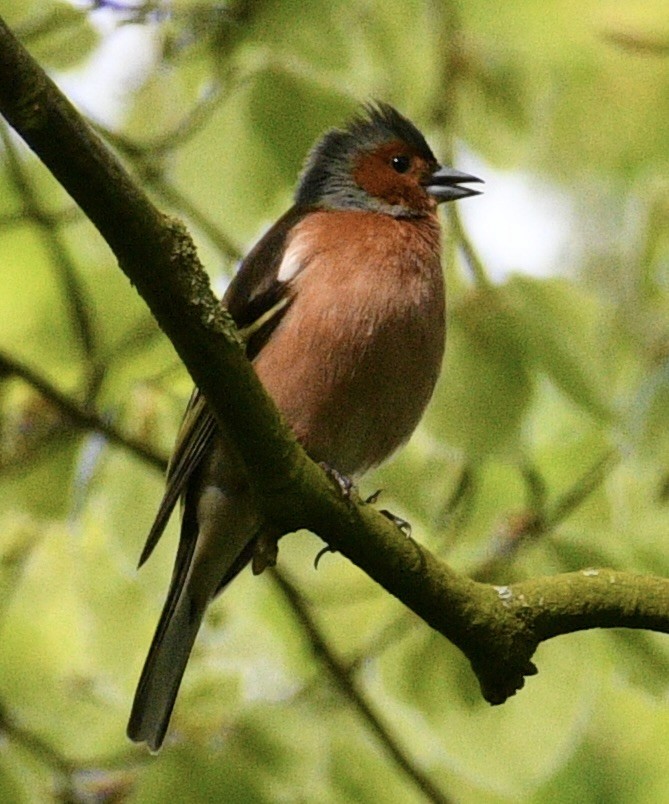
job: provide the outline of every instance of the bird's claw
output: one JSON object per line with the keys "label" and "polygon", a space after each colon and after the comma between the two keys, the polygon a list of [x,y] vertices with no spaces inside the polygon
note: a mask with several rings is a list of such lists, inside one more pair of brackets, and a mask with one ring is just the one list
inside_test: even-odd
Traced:
{"label": "bird's claw", "polygon": [[352,480],[324,462],[320,462],[319,465],[333,482],[337,485],[341,492],[343,497],[349,499],[355,487],[355,486]]}
{"label": "bird's claw", "polygon": [[314,560],[314,569],[317,570],[321,559],[327,553],[332,553],[336,552],[334,549],[328,546],[323,547],[317,554]]}
{"label": "bird's claw", "polygon": [[276,535],[268,534],[263,534],[258,539],[252,555],[252,571],[255,576],[260,574],[269,567],[273,567],[277,564],[278,548],[278,540]]}
{"label": "bird's claw", "polygon": [[385,509],[381,509],[379,512],[397,527],[407,538],[411,538],[412,531],[412,527],[410,523],[389,511]]}
{"label": "bird's claw", "polygon": [[[386,509],[380,509],[379,512],[396,526],[407,538],[411,538],[412,530],[411,524],[407,521],[395,515]],[[373,505],[377,502],[383,490],[379,489],[364,499],[364,503]]]}

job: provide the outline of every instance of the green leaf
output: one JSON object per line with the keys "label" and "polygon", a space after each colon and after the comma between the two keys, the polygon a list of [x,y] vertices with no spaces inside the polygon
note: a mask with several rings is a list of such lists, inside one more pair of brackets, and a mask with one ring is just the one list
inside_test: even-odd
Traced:
{"label": "green leaf", "polygon": [[430,409],[428,424],[450,444],[464,450],[471,460],[480,460],[488,455],[513,448],[519,437],[521,420],[531,397],[531,381],[518,346],[513,324],[504,305],[503,296],[497,288],[470,291],[451,309],[444,370],[436,397]]}
{"label": "green leaf", "polygon": [[553,804],[557,802],[580,802],[594,804],[604,801],[614,804],[638,804],[661,803],[666,797],[666,782],[669,771],[669,760],[665,752],[658,749],[669,731],[669,712],[665,704],[659,704],[646,694],[629,687],[619,678],[614,678],[601,688],[596,705],[592,709],[583,742],[578,751],[567,757],[551,781],[542,788],[532,800],[533,804]]}
{"label": "green leaf", "polygon": [[[572,635],[569,640],[542,644],[535,658],[540,674],[530,679],[520,694],[498,707],[492,707],[482,700],[477,683],[466,660],[439,635],[416,629],[411,636],[385,654],[381,662],[381,679],[374,678],[376,693],[384,695],[385,715],[388,720],[403,723],[403,742],[410,745],[414,754],[422,757],[423,766],[436,769],[446,763],[480,786],[511,798],[525,800],[534,787],[551,777],[578,745],[597,691],[599,667],[590,635]],[[587,644],[588,660],[584,662],[583,651]]]}
{"label": "green leaf", "polygon": [[573,401],[595,417],[607,421],[613,416],[605,379],[606,375],[599,330],[604,322],[604,311],[600,303],[582,289],[563,280],[538,280],[515,276],[500,292],[513,323],[514,337],[528,364],[547,374],[557,387]]}
{"label": "green leaf", "polygon": [[[248,99],[247,116],[248,135],[267,155],[270,161],[268,174],[290,185],[294,183],[307,154],[314,142],[326,128],[349,116],[354,106],[340,94],[320,86],[315,82],[281,67],[271,67],[256,73]],[[307,117],[304,113],[306,109],[311,110]]]}
{"label": "green leaf", "polygon": [[48,64],[51,69],[63,71],[77,67],[90,55],[99,41],[99,37],[86,16],[82,14],[77,19],[73,14],[71,23],[53,31],[47,39],[41,40],[38,46],[32,49],[35,56],[43,63]]}

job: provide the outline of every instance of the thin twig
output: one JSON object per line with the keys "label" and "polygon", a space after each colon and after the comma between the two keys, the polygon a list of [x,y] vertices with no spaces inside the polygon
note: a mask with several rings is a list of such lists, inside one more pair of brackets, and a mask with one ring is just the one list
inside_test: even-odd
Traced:
{"label": "thin twig", "polygon": [[553,529],[576,510],[604,481],[610,472],[619,463],[620,455],[618,450],[611,449],[599,458],[594,465],[575,481],[573,485],[557,499],[555,503],[549,507],[545,519],[546,529]]}
{"label": "thin twig", "polygon": [[373,705],[352,675],[344,662],[339,659],[331,648],[310,612],[301,595],[286,573],[274,570],[272,572],[272,577],[307,635],[313,651],[326,669],[337,690],[343,695],[362,717],[376,735],[386,751],[403,773],[411,779],[429,801],[441,804],[448,804],[450,799],[445,796],[407,754],[404,749],[390,733]]}
{"label": "thin twig", "polygon": [[454,236],[461,249],[468,267],[477,286],[484,288],[491,286],[491,282],[488,276],[484,265],[468,235],[462,223],[460,213],[456,205],[452,205],[449,211],[449,217],[453,231]]}
{"label": "thin twig", "polygon": [[78,428],[97,432],[105,436],[109,442],[129,450],[163,472],[166,466],[166,458],[142,442],[124,433],[91,410],[78,404],[70,397],[51,384],[47,379],[16,359],[0,351],[0,372],[19,377],[36,390]]}
{"label": "thin twig", "polygon": [[149,187],[165,202],[173,209],[188,217],[208,238],[225,259],[235,261],[241,259],[242,255],[238,248],[223,230],[171,182],[165,177],[162,161],[164,154],[158,150],[158,155],[144,144],[136,143],[96,124],[95,128],[120,152],[131,161],[143,185]]}
{"label": "thin twig", "polygon": [[240,250],[222,229],[173,184],[167,181],[163,175],[156,174],[149,180],[152,188],[165,202],[188,217],[191,222],[205,234],[216,248],[230,261],[238,261],[242,256]]}
{"label": "thin twig", "polygon": [[[470,569],[469,576],[479,581],[489,581],[497,576],[501,568],[507,566],[522,547],[530,542],[534,542],[551,532],[580,506],[604,481],[619,459],[619,453],[615,450],[610,450],[603,455],[552,504],[541,508],[529,507],[509,520],[503,533],[496,534],[490,539],[491,547],[486,558],[475,567]],[[537,491],[530,488],[530,496]],[[538,481],[534,477],[533,484]],[[540,493],[545,495],[543,488]]]}
{"label": "thin twig", "polygon": [[84,355],[92,366],[95,362],[95,355],[97,348],[97,332],[89,310],[92,308],[83,284],[80,280],[68,250],[65,245],[54,222],[53,216],[46,213],[22,165],[17,153],[15,143],[9,135],[7,127],[3,125],[0,129],[0,134],[6,151],[6,163],[11,180],[22,198],[25,217],[36,225],[52,258],[61,282],[64,301],[69,308],[74,330],[83,346]]}

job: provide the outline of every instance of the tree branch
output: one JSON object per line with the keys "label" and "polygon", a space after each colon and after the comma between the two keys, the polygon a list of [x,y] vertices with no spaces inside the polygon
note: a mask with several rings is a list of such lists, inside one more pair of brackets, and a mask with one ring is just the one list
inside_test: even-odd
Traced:
{"label": "tree branch", "polygon": [[479,583],[458,575],[413,540],[405,538],[386,518],[357,499],[344,499],[318,466],[308,459],[265,392],[245,356],[230,317],[214,298],[190,237],[180,223],[162,215],[0,20],[0,111],[68,191],[104,237],[130,280],[137,288],[205,396],[218,421],[245,457],[261,509],[284,533],[307,527],[344,555],[467,654],[488,702],[501,703],[524,684],[524,676],[537,672],[530,660],[540,640],[584,628],[618,626],[648,628],[669,633],[669,580],[603,570],[568,574],[501,587]]}
{"label": "tree branch", "polygon": [[110,443],[127,448],[159,470],[164,471],[166,467],[165,458],[142,441],[125,434],[91,410],[77,403],[50,383],[47,379],[12,357],[0,351],[0,374],[17,376],[37,391],[77,428],[95,431],[105,436]]}
{"label": "tree branch", "polygon": [[317,657],[325,666],[333,683],[344,698],[357,710],[395,762],[423,793],[427,799],[435,804],[447,804],[450,800],[436,787],[427,774],[408,757],[405,750],[384,724],[383,719],[365,693],[363,688],[354,678],[350,668],[339,658],[325,640],[321,631],[311,614],[307,605],[286,573],[273,569],[271,575],[309,639],[312,648]]}
{"label": "tree branch", "polygon": [[9,136],[9,130],[3,125],[0,135],[7,157],[8,172],[10,179],[22,198],[24,217],[33,222],[42,237],[45,247],[50,253],[61,286],[64,303],[69,309],[73,332],[83,349],[83,355],[90,367],[94,364],[98,345],[98,339],[95,325],[91,315],[91,307],[83,286],[58,227],[58,221],[43,208],[36,192],[32,186],[16,153],[16,147]]}

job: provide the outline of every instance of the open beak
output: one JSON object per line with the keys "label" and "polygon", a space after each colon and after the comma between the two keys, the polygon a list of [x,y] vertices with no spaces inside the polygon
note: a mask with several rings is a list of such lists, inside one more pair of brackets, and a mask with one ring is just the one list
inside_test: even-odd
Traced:
{"label": "open beak", "polygon": [[438,166],[425,183],[425,190],[440,203],[464,198],[480,194],[480,190],[460,186],[460,184],[473,182],[484,183],[481,179],[446,166]]}

